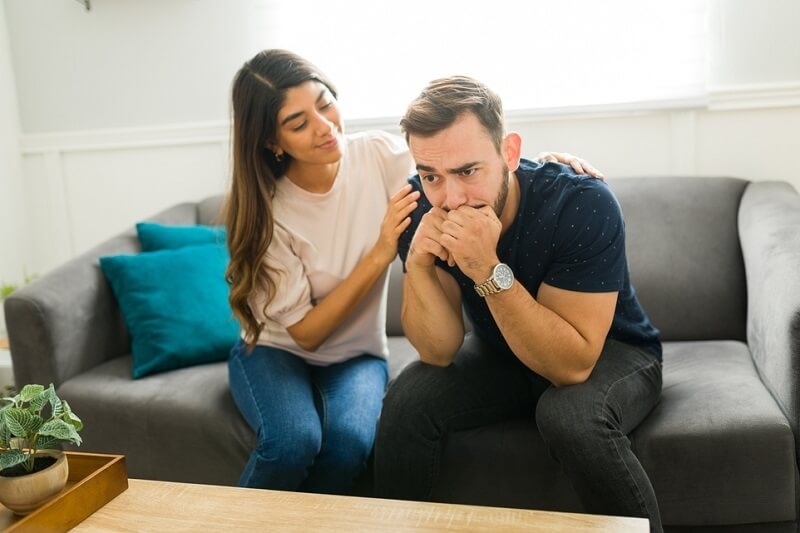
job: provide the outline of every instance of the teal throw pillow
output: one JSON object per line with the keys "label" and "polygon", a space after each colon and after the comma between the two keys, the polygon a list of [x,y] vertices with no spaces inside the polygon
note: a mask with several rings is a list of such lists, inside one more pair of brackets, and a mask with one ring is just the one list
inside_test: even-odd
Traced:
{"label": "teal throw pillow", "polygon": [[210,244],[218,244],[224,246],[226,242],[226,232],[224,226],[186,225],[182,226],[172,226],[149,222],[141,222],[136,224],[136,229],[143,251],[153,251],[167,249],[174,249],[189,245]]}
{"label": "teal throw pillow", "polygon": [[229,288],[223,276],[229,259],[226,248],[217,244],[206,244],[137,254],[100,257],[100,265],[118,301],[131,337],[133,361],[133,378],[193,365],[226,360],[231,348],[239,339],[239,327],[231,312],[228,301]]}

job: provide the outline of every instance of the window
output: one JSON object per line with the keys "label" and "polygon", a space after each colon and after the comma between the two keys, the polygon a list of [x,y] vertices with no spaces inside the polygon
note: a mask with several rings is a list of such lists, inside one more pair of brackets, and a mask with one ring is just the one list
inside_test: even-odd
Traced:
{"label": "window", "polygon": [[259,0],[264,39],[260,46],[290,49],[312,61],[336,83],[348,118],[398,117],[429,80],[452,74],[467,74],[484,81],[502,97],[506,110],[549,110],[589,106],[668,107],[700,102],[705,98],[705,54],[706,6],[703,0],[644,1],[640,0],[524,0],[404,0],[398,3],[373,0]]}

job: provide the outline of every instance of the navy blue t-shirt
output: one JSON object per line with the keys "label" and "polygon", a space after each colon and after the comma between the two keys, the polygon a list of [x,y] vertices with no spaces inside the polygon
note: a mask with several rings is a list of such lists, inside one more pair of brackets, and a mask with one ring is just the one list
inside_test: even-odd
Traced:
{"label": "navy blue t-shirt", "polygon": [[[659,332],[650,321],[640,304],[630,281],[625,249],[624,222],[620,206],[607,184],[589,176],[576,174],[570,167],[555,163],[541,164],[523,159],[515,173],[520,184],[520,202],[515,221],[501,237],[497,249],[499,259],[510,266],[516,278],[535,298],[542,283],[566,290],[582,292],[618,292],[617,306],[608,337],[623,342],[641,347],[661,359]],[[476,335],[487,342],[511,353],[485,302],[474,290],[474,282],[456,267],[451,267],[437,259],[437,265],[451,274],[459,283],[465,309]],[[418,174],[408,179],[414,188],[422,193],[418,207],[412,215],[412,223],[400,238],[399,253],[405,263],[410,243],[423,214],[431,209],[431,203],[426,199]]]}

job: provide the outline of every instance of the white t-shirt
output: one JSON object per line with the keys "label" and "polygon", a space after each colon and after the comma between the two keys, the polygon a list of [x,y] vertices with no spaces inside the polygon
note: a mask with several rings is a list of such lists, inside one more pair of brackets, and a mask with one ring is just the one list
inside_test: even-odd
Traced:
{"label": "white t-shirt", "polygon": [[327,340],[313,353],[302,349],[293,341],[286,328],[300,321],[316,303],[327,295],[352,272],[357,264],[377,241],[389,198],[405,184],[407,177],[414,173],[414,166],[406,144],[402,138],[377,130],[345,136],[345,145],[338,173],[331,189],[323,194],[312,193],[300,188],[283,176],[278,182],[273,202],[275,222],[273,238],[269,248],[267,262],[281,270],[277,282],[276,295],[268,307],[266,318],[262,313],[264,294],[256,294],[250,301],[256,318],[265,324],[257,344],[276,347],[296,354],[312,364],[327,365],[365,354],[387,357],[388,351],[385,329],[388,270],[378,281],[353,312]]}

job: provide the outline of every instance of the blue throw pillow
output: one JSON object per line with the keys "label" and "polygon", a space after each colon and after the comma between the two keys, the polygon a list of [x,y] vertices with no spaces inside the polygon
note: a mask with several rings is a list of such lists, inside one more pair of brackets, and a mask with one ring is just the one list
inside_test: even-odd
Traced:
{"label": "blue throw pillow", "polygon": [[224,226],[209,226],[199,225],[171,226],[148,222],[141,222],[136,224],[136,229],[142,248],[143,252],[178,248],[189,245],[210,244],[219,244],[224,246],[226,241],[226,232]]}
{"label": "blue throw pillow", "polygon": [[116,296],[132,339],[133,378],[193,365],[226,360],[230,350],[239,338],[239,327],[231,312],[228,301],[229,288],[223,276],[229,259],[226,248],[217,244],[206,244],[137,254],[100,257],[100,265]]}

